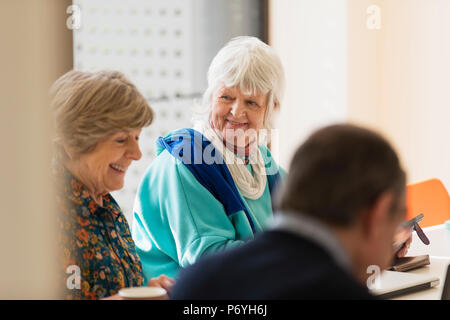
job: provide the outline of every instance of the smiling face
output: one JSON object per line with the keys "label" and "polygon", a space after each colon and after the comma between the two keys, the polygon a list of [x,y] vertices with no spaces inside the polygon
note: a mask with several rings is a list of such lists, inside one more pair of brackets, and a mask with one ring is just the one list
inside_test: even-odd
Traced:
{"label": "smiling face", "polygon": [[222,84],[216,90],[213,94],[212,99],[212,106],[210,114],[210,121],[211,125],[222,137],[226,145],[232,145],[236,148],[245,149],[247,155],[249,146],[256,138],[256,133],[263,127],[265,114],[267,107],[267,94],[251,95],[244,95],[238,87],[227,87]]}
{"label": "smiling face", "polygon": [[124,184],[124,179],[126,171],[132,162],[140,159],[142,155],[138,143],[141,128],[137,130],[119,132],[110,136],[99,142],[93,150],[87,153],[75,157],[67,163],[67,167],[72,174],[84,184],[91,194],[94,199],[99,196],[122,188]]}

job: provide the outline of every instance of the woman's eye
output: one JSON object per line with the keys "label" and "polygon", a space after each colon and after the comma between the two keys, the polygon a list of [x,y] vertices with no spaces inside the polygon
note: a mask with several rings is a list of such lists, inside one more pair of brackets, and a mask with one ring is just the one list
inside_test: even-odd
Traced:
{"label": "woman's eye", "polygon": [[232,99],[229,97],[231,96],[224,95],[219,98],[226,100]]}
{"label": "woman's eye", "polygon": [[252,101],[248,100],[250,101],[247,101],[248,104],[254,106],[258,106],[258,104],[256,102]]}
{"label": "woman's eye", "polygon": [[116,139],[116,142],[121,143],[123,143],[127,140],[123,138],[118,138],[120,139]]}

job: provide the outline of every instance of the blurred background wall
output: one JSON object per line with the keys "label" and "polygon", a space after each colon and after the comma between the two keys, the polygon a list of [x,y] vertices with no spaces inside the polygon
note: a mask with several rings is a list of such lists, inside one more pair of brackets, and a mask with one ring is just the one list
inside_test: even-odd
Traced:
{"label": "blurred background wall", "polygon": [[281,56],[287,71],[287,88],[284,105],[279,120],[280,138],[278,153],[281,164],[287,167],[295,145],[305,139],[311,130],[327,123],[344,120],[374,128],[386,136],[396,147],[408,172],[408,182],[414,182],[434,177],[439,177],[450,191],[450,18],[450,0],[388,0],[384,1],[368,0],[287,0],[281,1],[271,0],[269,10],[269,40]]}
{"label": "blurred background wall", "polygon": [[65,11],[71,1],[59,0],[15,0],[0,2],[0,38],[2,42],[0,53],[1,74],[0,79],[0,135],[4,143],[0,159],[1,176],[0,183],[0,251],[2,256],[0,268],[0,299],[42,299],[58,297],[55,287],[55,267],[57,263],[55,253],[56,236],[53,229],[54,217],[52,206],[51,185],[49,179],[50,155],[50,128],[48,94],[49,85],[61,74],[72,68],[72,44],[71,33],[65,26],[67,17]]}
{"label": "blurred background wall", "polygon": [[273,150],[281,165],[287,169],[291,158],[297,146],[315,129],[323,125],[338,121],[346,121],[348,117],[347,94],[348,87],[347,56],[348,51],[347,16],[347,0],[321,0],[310,1],[304,0],[288,0],[280,1],[272,0],[269,4],[269,42],[279,54],[285,69],[286,77],[286,91],[278,120],[279,140],[273,142]]}
{"label": "blurred background wall", "polygon": [[447,190],[450,190],[450,18],[450,1],[440,0],[398,0],[396,1],[380,1],[384,19],[379,50],[380,59],[378,81],[379,99],[377,125],[390,136],[398,149],[408,170],[410,181],[417,181],[432,177],[438,177],[446,184]]}

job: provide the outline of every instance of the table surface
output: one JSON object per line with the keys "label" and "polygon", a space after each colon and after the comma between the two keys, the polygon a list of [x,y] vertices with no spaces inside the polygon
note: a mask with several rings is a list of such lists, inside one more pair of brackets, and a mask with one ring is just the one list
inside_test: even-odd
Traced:
{"label": "table surface", "polygon": [[414,231],[413,236],[413,240],[407,255],[412,256],[430,254],[430,265],[407,272],[410,273],[425,275],[430,275],[439,277],[440,281],[439,285],[436,287],[410,294],[399,296],[393,300],[440,300],[446,275],[447,267],[450,263],[450,231],[445,229],[443,224],[423,229],[430,241],[430,245],[423,244]]}

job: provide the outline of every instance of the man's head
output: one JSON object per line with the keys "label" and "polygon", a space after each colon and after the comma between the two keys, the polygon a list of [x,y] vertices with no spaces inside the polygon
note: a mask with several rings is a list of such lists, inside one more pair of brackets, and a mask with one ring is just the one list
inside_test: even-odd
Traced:
{"label": "man's head", "polygon": [[281,211],[297,212],[314,217],[338,233],[339,237],[350,252],[354,264],[358,270],[354,270],[361,276],[369,265],[377,265],[381,268],[387,267],[394,255],[392,244],[394,234],[400,222],[404,221],[405,209],[405,175],[395,151],[387,141],[376,133],[353,125],[334,125],[323,128],[312,134],[297,150],[292,160],[288,177],[278,201],[278,206]]}

